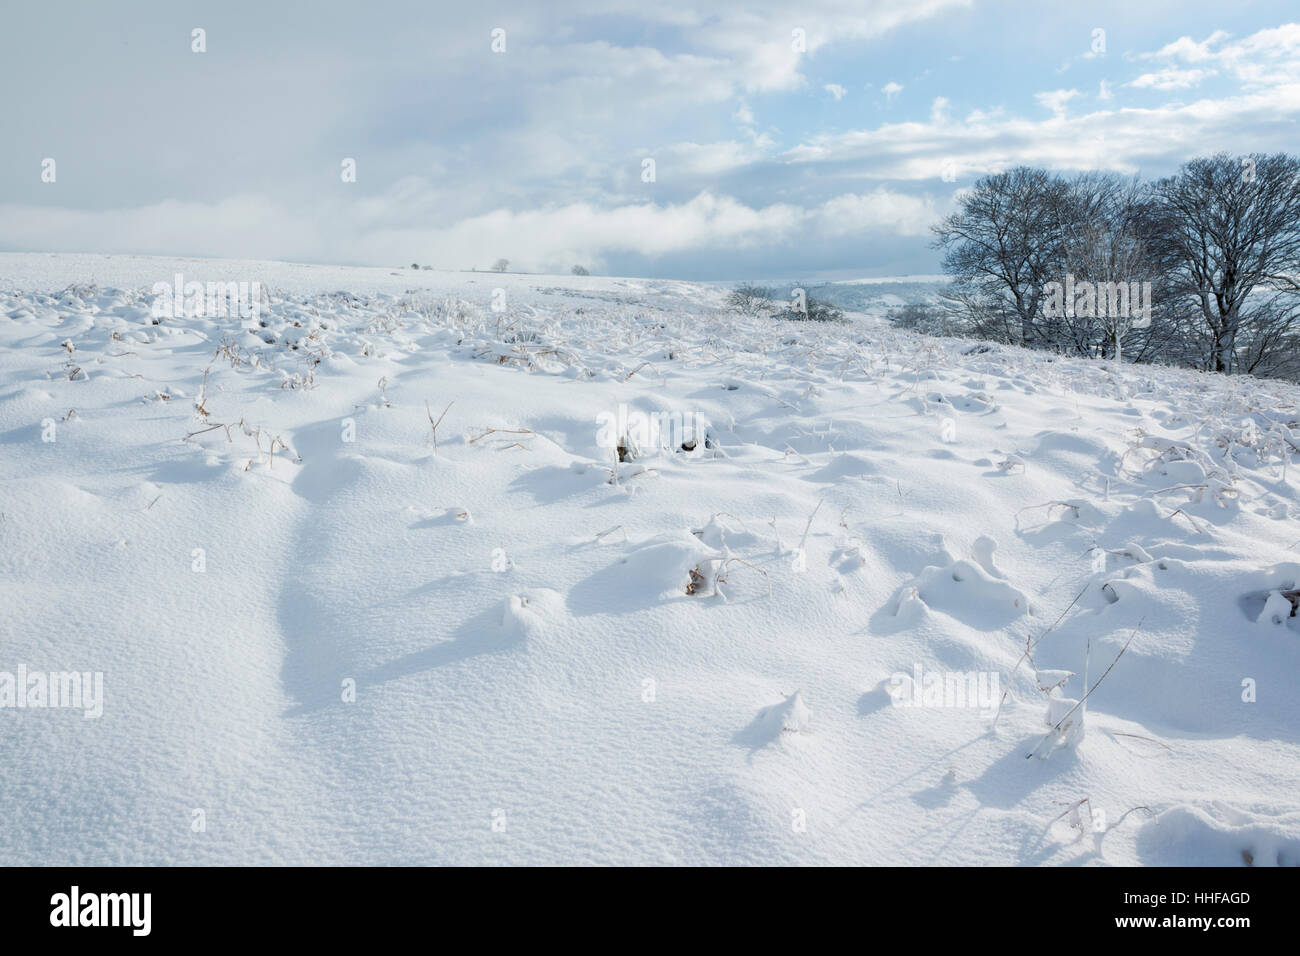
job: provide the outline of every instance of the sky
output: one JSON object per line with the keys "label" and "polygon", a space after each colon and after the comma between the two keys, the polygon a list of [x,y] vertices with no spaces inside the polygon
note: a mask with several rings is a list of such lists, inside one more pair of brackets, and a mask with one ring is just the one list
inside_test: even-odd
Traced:
{"label": "sky", "polygon": [[979,176],[1021,164],[1163,177],[1191,156],[1300,150],[1300,4],[1289,2],[923,0],[697,3],[681,0],[515,3],[370,0],[75,3],[45,0],[0,7],[0,250],[132,253],[454,269],[487,268],[503,257],[518,271],[564,272],[580,264],[594,273],[707,280],[864,277],[939,272],[930,229]]}

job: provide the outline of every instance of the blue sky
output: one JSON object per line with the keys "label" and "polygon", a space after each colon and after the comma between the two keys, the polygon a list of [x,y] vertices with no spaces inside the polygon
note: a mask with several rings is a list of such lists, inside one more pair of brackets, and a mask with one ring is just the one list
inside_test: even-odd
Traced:
{"label": "blue sky", "polygon": [[[1163,176],[1192,155],[1300,150],[1300,10],[1295,3],[1049,2],[966,0],[713,4],[683,2],[459,3],[73,3],[53,1],[7,6],[0,16],[0,248],[18,251],[95,251],[268,258],[335,263],[483,268],[502,256],[524,271],[564,271],[577,262],[596,272],[701,279],[865,276],[938,271],[927,230],[977,176],[1020,163]],[[356,160],[356,182],[342,182],[341,163]],[[206,52],[191,51],[193,29],[205,30]],[[505,52],[492,52],[492,30],[505,30]],[[45,159],[55,160],[54,182],[41,181]],[[655,181],[642,181],[646,158],[655,162]]]}

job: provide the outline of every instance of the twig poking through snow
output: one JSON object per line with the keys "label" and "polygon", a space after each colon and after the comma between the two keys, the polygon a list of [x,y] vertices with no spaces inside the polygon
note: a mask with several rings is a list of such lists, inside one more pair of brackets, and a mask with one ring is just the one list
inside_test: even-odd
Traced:
{"label": "twig poking through snow", "polygon": [[1079,601],[1090,585],[1086,583],[1083,588],[1064,610],[1054,623],[1034,641],[1027,641],[1026,649],[1014,666],[1007,689],[1003,694],[993,721],[993,726],[995,729],[1003,705],[1010,692],[1011,685],[1021,663],[1031,655],[1033,649],[1049,634],[1057,627],[1069,612]]}
{"label": "twig poking through snow", "polygon": [[800,542],[799,549],[802,553],[804,550],[807,538],[812,522],[825,499],[820,499],[814,510],[810,515]]}
{"label": "twig poking through snow", "polygon": [[1141,628],[1144,618],[1140,620],[1123,647],[1095,684],[1091,686],[1083,696],[1052,728],[1027,756],[1026,760],[1032,757],[1043,743],[1059,732],[1061,727],[1086,701],[1091,694],[1100,684],[1127,650]]}
{"label": "twig poking through snow", "polygon": [[433,445],[435,456],[437,453],[437,439],[436,430],[450,408],[454,405],[454,401],[450,402],[435,422],[433,418],[429,406],[427,399],[426,401],[426,411],[431,424]]}

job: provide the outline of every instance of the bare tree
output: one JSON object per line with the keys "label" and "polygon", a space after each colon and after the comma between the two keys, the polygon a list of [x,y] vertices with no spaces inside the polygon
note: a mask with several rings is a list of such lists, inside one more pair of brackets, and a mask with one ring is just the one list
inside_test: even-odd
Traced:
{"label": "bare tree", "polygon": [[960,201],[960,209],[935,226],[935,247],[943,252],[943,269],[954,277],[952,290],[946,301],[952,309],[963,313],[975,333],[1032,346],[1039,344],[1040,303],[1046,283],[1058,278],[1062,256],[1058,216],[1066,203],[1067,183],[1044,170],[1020,166],[1005,173],[983,177]]}
{"label": "bare tree", "polygon": [[496,272],[503,273],[507,271],[509,267],[509,260],[504,258],[500,258],[493,265],[492,270]]}
{"label": "bare tree", "polygon": [[1224,153],[1187,162],[1176,175],[1159,181],[1154,189],[1164,215],[1162,257],[1177,294],[1192,301],[1207,332],[1206,368],[1225,373],[1241,369],[1236,352],[1239,335],[1252,318],[1245,306],[1253,294],[1261,291],[1300,292],[1300,159],[1283,154],[1234,157]]}
{"label": "bare tree", "polygon": [[1279,353],[1295,347],[1300,326],[1300,160],[1284,155],[1235,158],[1223,154],[1188,162],[1178,174],[1151,185],[1111,174],[1085,173],[1069,181],[1043,170],[1021,168],[979,180],[956,212],[935,227],[936,243],[954,283],[945,298],[950,315],[959,316],[967,332],[977,336],[1093,357],[1172,362],[1225,372],[1238,371],[1281,375],[1298,363]]}
{"label": "bare tree", "polygon": [[1058,193],[1056,220],[1061,236],[1062,273],[1087,289],[1081,308],[1075,302],[1061,319],[1069,330],[1074,350],[1080,354],[1104,355],[1108,348],[1114,361],[1122,361],[1124,338],[1135,330],[1151,327],[1154,265],[1143,240],[1144,200],[1142,184],[1135,178],[1126,180],[1108,173],[1085,173],[1076,178],[1062,196]]}
{"label": "bare tree", "polygon": [[1239,372],[1264,377],[1274,377],[1300,381],[1300,303],[1294,295],[1279,293],[1271,295],[1261,306],[1252,305],[1250,321],[1244,325],[1238,337],[1237,361]]}

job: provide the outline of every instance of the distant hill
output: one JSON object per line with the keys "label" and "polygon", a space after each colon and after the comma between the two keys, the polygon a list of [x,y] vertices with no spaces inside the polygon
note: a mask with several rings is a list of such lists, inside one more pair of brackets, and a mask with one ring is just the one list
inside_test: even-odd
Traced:
{"label": "distant hill", "polygon": [[803,288],[807,294],[815,298],[827,301],[848,311],[882,315],[891,310],[908,304],[937,302],[948,281],[945,276],[905,276],[877,279],[845,280],[815,283],[802,283],[786,282],[773,286],[776,297],[788,300],[794,288]]}

